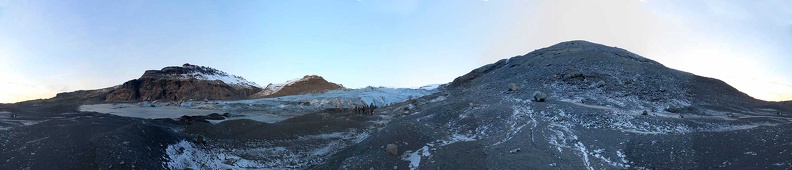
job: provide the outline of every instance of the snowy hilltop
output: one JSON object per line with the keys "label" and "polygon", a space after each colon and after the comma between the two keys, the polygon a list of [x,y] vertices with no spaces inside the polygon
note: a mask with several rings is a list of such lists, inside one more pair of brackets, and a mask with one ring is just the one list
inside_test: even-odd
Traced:
{"label": "snowy hilltop", "polygon": [[340,89],[345,88],[340,84],[329,82],[322,77],[317,75],[307,75],[301,78],[290,80],[284,83],[272,84],[267,85],[262,91],[257,93],[252,96],[252,98],[275,97],[284,96],[304,94],[317,93],[321,93],[326,91]]}
{"label": "snowy hilltop", "polygon": [[242,77],[234,75],[209,67],[203,66],[193,65],[186,63],[180,67],[176,66],[166,67],[160,70],[149,70],[144,73],[141,77],[141,79],[146,78],[154,78],[177,79],[192,79],[212,81],[218,80],[228,85],[240,88],[249,88],[253,87],[258,88],[262,88],[257,83],[246,80]]}

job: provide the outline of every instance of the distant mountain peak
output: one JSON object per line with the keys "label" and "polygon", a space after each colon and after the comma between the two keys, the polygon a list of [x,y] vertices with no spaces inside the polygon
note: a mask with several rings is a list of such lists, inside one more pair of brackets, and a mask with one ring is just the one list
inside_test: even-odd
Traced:
{"label": "distant mountain peak", "polygon": [[260,91],[261,87],[256,83],[248,81],[241,77],[234,75],[209,67],[187,64],[180,66],[173,66],[165,67],[159,70],[147,70],[140,78],[128,81],[109,92],[105,100],[110,101],[156,100],[183,100],[196,99],[194,100],[209,99],[213,100],[222,99],[244,99]]}
{"label": "distant mountain peak", "polygon": [[254,87],[261,88],[261,86],[253,82],[247,80],[242,77],[234,75],[209,67],[204,66],[192,65],[188,63],[184,63],[181,67],[176,66],[172,66],[166,67],[160,70],[148,70],[140,77],[141,79],[148,78],[182,79],[188,79],[207,80],[211,81],[218,80],[236,88],[241,88]]}
{"label": "distant mountain peak", "polygon": [[330,82],[326,80],[322,77],[317,75],[307,75],[300,78],[289,80],[284,83],[279,83],[275,84],[271,83],[266,86],[262,91],[252,96],[258,98],[263,97],[276,97],[280,96],[293,95],[305,93],[316,93],[331,90],[344,88],[343,85]]}

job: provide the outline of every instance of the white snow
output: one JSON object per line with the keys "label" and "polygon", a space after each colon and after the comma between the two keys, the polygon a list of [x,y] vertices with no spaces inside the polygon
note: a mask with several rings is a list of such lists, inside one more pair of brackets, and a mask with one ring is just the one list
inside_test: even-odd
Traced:
{"label": "white snow", "polygon": [[447,98],[444,96],[439,96],[431,100],[429,101],[431,102],[436,102],[443,101]]}
{"label": "white snow", "polygon": [[440,86],[445,84],[429,84],[431,85],[427,85],[419,87],[416,89],[429,90],[435,90]]}
{"label": "white snow", "polygon": [[593,170],[594,168],[589,160],[589,157],[591,153],[581,141],[579,141],[578,136],[574,134],[572,130],[568,127],[572,126],[568,124],[551,123],[548,130],[555,132],[555,134],[550,134],[549,138],[549,143],[555,146],[559,152],[563,152],[562,148],[567,148],[579,151],[579,155],[581,156],[585,166],[589,170]]}
{"label": "white snow", "polygon": [[[192,71],[184,74],[176,75],[169,75],[178,78],[187,79],[192,78],[200,80],[207,80],[211,81],[218,80],[223,82],[234,87],[240,87],[244,88],[249,87],[256,87],[260,88],[262,87],[253,82],[245,80],[245,79],[239,76],[233,75],[213,68],[200,66],[191,65],[181,66]],[[206,72],[208,73],[202,73],[202,71]]]}
{"label": "white snow", "polygon": [[260,87],[259,85],[253,82],[245,80],[244,78],[238,76],[225,74],[210,74],[192,73],[194,74],[183,75],[186,77],[192,77],[197,79],[213,81],[216,80],[224,81],[223,82],[230,85],[247,86]]}
{"label": "white snow", "polygon": [[234,167],[231,165],[224,164],[221,160],[231,158],[224,154],[213,156],[207,153],[200,149],[196,149],[195,145],[189,142],[185,141],[181,141],[173,145],[169,145],[166,149],[166,153],[169,159],[170,160],[164,164],[170,169],[220,169],[241,168],[239,167]]}
{"label": "white snow", "polygon": [[590,153],[592,157],[600,159],[603,162],[615,167],[619,167],[623,169],[627,169],[631,167],[631,166],[627,164],[629,162],[625,159],[626,155],[619,150],[615,153],[621,160],[621,162],[614,161],[610,160],[610,158],[604,156],[603,153],[606,151],[603,149],[597,149],[595,150],[594,150]]}
{"label": "white snow", "polygon": [[[166,153],[168,159],[164,164],[171,169],[303,169],[311,165],[321,164],[328,156],[333,154],[348,146],[356,143],[368,137],[368,133],[359,131],[352,130],[352,131],[306,136],[294,140],[257,142],[258,141],[250,141],[243,144],[237,144],[232,150],[223,146],[230,144],[221,140],[213,141],[207,145],[196,145],[187,141],[183,141],[167,146]],[[283,143],[302,143],[299,145],[283,145]]]}
{"label": "white snow", "polygon": [[266,86],[260,93],[263,96],[270,95],[275,93],[281,90],[283,87],[292,85],[293,84],[300,82],[306,81],[312,78],[318,77],[316,76],[303,76],[305,77],[289,80],[284,83],[279,83],[273,84],[271,83]]}
{"label": "white snow", "polygon": [[455,134],[454,134],[451,136],[450,136],[448,140],[440,140],[438,141],[441,147],[442,146],[443,146],[459,142],[477,141],[475,140],[476,136],[474,135]]}
{"label": "white snow", "polygon": [[402,160],[409,162],[409,166],[411,170],[419,169],[417,168],[419,167],[422,157],[430,157],[431,155],[429,151],[429,146],[425,146],[413,152],[411,151],[406,151],[402,157]]}

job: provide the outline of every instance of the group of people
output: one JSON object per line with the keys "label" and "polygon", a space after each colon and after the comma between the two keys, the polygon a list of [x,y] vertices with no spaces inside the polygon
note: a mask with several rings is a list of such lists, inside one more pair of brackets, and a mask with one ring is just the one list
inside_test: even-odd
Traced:
{"label": "group of people", "polygon": [[368,106],[364,104],[365,105],[359,106],[354,106],[353,110],[355,114],[373,115],[374,114],[374,110],[378,108],[378,106],[377,106],[372,103],[368,105]]}

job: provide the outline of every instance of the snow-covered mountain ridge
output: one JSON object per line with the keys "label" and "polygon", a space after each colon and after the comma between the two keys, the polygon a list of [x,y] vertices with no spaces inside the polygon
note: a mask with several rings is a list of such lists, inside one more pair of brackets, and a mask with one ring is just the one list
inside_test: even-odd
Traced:
{"label": "snow-covered mountain ridge", "polygon": [[289,80],[283,83],[271,83],[266,86],[262,91],[261,94],[266,95],[270,95],[275,93],[281,90],[283,87],[295,84],[295,83],[308,81],[312,79],[322,78],[321,77],[316,75],[306,75],[305,77]]}
{"label": "snow-covered mountain ridge", "polygon": [[250,97],[254,98],[273,97],[295,95],[311,93],[320,93],[325,92],[330,90],[343,89],[344,87],[340,84],[333,83],[326,80],[322,77],[317,75],[306,75],[304,77],[286,81],[285,83],[279,83],[275,84],[271,83],[266,86],[262,91],[255,94]]}
{"label": "snow-covered mountain ridge", "polygon": [[249,87],[254,87],[261,88],[261,86],[240,76],[233,75],[210,67],[194,65],[188,63],[181,66],[182,67],[174,66],[166,67],[160,70],[149,70],[144,73],[140,78],[159,78],[182,79],[192,79],[213,81],[218,80],[223,82],[226,84],[236,87],[244,88]]}

